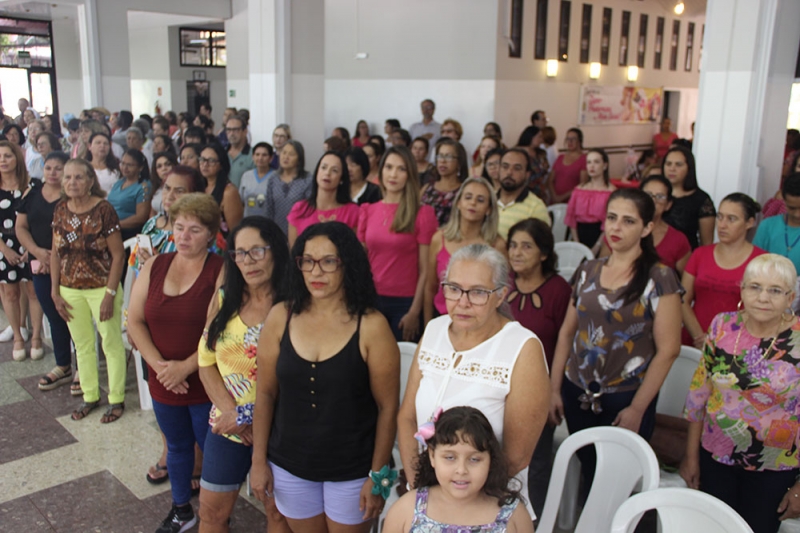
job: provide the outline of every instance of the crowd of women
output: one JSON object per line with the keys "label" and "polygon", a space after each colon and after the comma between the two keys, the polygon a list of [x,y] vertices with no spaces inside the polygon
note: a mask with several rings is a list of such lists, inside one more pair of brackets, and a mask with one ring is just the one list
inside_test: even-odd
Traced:
{"label": "crowd of women", "polygon": [[[757,532],[776,532],[781,519],[800,515],[797,320],[792,309],[797,273],[787,235],[800,199],[800,174],[790,172],[782,185],[786,250],[764,250],[747,241],[761,207],[744,193],[729,194],[717,207],[698,186],[692,152],[680,145],[666,148],[659,172],[615,187],[609,177],[609,157],[601,150],[583,151],[581,130],[568,130],[565,150],[550,166],[541,130],[531,125],[521,137],[533,194],[568,203],[566,218],[574,239],[596,248],[599,258],[582,263],[569,283],[559,275],[551,226],[537,219],[518,220],[504,236],[498,233],[499,162],[505,150],[498,125],[490,123],[472,161],[458,139],[445,137],[434,144],[392,131],[390,146],[361,126],[349,147],[332,141],[312,172],[306,172],[305,150],[284,124],[253,150],[253,176],[243,175],[240,190],[231,183],[229,153],[218,143],[183,143],[177,151],[168,135],[150,162],[140,148],[129,148],[116,158],[112,137],[101,122],[88,118],[76,131],[74,158],[59,150],[42,150],[41,179],[32,180],[17,126],[0,145],[2,239],[0,243],[0,295],[11,326],[15,359],[25,359],[21,294],[28,293],[33,339],[31,358],[42,358],[41,312],[48,317],[57,365],[38,384],[45,391],[67,383],[84,398],[71,417],[81,421],[100,405],[95,326],[108,365],[108,407],[99,421],[110,424],[124,415],[127,360],[123,341],[122,276],[136,276],[124,322],[130,342],[142,355],[165,450],[146,476],[152,484],[170,480],[173,505],[157,532],[181,532],[197,522],[189,500],[199,491],[201,532],[227,531],[240,486],[248,477],[274,531],[367,531],[397,478],[390,461],[395,440],[402,460],[400,492],[409,491],[389,513],[386,527],[400,532],[453,524],[529,532],[544,503],[551,466],[554,427],[565,420],[570,432],[610,424],[650,437],[655,427],[655,402],[682,342],[704,350],[685,405],[690,427],[681,474],[688,483],[731,504]],[[401,391],[399,340],[418,341],[405,390]],[[594,453],[579,453],[586,483],[594,477]],[[126,256],[123,240],[139,235],[138,245]],[[460,124],[447,120],[442,128],[460,137]],[[73,342],[78,368],[70,361]]]}

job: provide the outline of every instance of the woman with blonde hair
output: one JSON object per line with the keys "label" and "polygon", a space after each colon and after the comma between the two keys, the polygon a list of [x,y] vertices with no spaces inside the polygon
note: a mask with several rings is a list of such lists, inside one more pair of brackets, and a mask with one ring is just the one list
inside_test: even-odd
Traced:
{"label": "woman with blonde hair", "polygon": [[379,175],[383,201],[362,205],[358,227],[358,238],[365,246],[373,274],[378,295],[376,308],[386,316],[397,340],[415,340],[420,330],[420,316],[423,304],[431,238],[437,227],[435,212],[429,205],[420,205],[420,191],[417,167],[408,149],[404,147],[393,146],[387,150],[381,161]]}
{"label": "woman with blonde hair", "polygon": [[441,283],[452,255],[460,249],[471,244],[488,244],[505,255],[506,251],[506,242],[498,233],[498,224],[499,214],[496,194],[489,182],[482,177],[469,177],[456,194],[449,222],[437,231],[432,238],[429,252],[428,277],[426,285],[424,304],[424,321],[426,325],[434,317],[447,313],[446,302],[442,293]]}

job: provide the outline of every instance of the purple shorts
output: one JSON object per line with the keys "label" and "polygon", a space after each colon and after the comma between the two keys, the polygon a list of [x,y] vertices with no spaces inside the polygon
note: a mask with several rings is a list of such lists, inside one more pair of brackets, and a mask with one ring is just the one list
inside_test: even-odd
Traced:
{"label": "purple shorts", "polygon": [[346,525],[356,525],[364,522],[363,513],[359,508],[361,491],[367,479],[366,477],[350,481],[336,482],[321,482],[309,481],[295,476],[271,462],[270,463],[274,480],[274,492],[275,502],[281,514],[290,519],[299,520],[309,519],[324,513],[326,517],[335,522]]}

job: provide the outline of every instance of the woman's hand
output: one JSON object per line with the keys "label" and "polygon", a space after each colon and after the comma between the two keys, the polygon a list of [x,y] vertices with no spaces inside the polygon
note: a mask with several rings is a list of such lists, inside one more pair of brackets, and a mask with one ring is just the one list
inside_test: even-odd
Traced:
{"label": "woman's hand", "polygon": [[159,361],[156,363],[157,379],[167,390],[181,394],[180,390],[188,391],[188,386],[187,377],[192,372],[187,372],[182,361],[168,360],[170,361]]}
{"label": "woman's hand", "polygon": [[412,341],[417,337],[419,330],[419,312],[415,313],[410,311],[405,315],[403,316],[399,322],[398,326],[402,331],[404,341]]}
{"label": "woman's hand", "polygon": [[139,264],[140,270],[146,262],[154,256],[148,250],[140,246],[137,253]]}
{"label": "woman's hand", "polygon": [[385,501],[381,495],[376,495],[372,494],[372,487],[375,485],[370,477],[365,482],[361,489],[359,509],[364,513],[362,518],[365,520],[375,519],[379,517],[385,504]]}
{"label": "woman's hand", "polygon": [[9,264],[11,266],[16,266],[23,260],[23,256],[19,254],[12,249],[5,245],[5,251],[3,252],[4,258]]}
{"label": "woman's hand", "polygon": [[700,484],[699,454],[691,454],[687,453],[684,457],[680,464],[679,473],[686,483],[689,488],[699,490]]}
{"label": "woman's hand", "polygon": [[71,321],[72,317],[69,311],[73,307],[65,301],[59,294],[55,293],[51,296],[57,311],[63,320],[67,322]]}
{"label": "woman's hand", "polygon": [[230,410],[224,411],[220,410],[220,414],[215,418],[213,427],[212,428],[212,433],[221,435],[224,434],[239,434],[244,426],[239,426],[236,421],[238,414],[235,408]]}
{"label": "woman's hand", "polygon": [[644,414],[633,406],[629,406],[618,413],[618,415],[612,423],[612,426],[616,426],[630,430],[636,433],[639,431],[643,415]]}
{"label": "woman's hand", "polygon": [[700,335],[693,337],[693,343],[694,347],[700,350],[703,350],[706,338],[706,334],[705,333],[701,333]]}
{"label": "woman's hand", "polygon": [[42,263],[43,270],[46,265],[49,272],[49,267],[51,260],[51,251],[47,249],[42,248],[38,248],[33,251],[34,256]]}
{"label": "woman's hand", "polygon": [[103,322],[108,320],[113,317],[114,306],[114,302],[115,296],[112,296],[110,293],[106,292],[100,306],[100,321]]}
{"label": "woman's hand", "polygon": [[559,391],[554,390],[551,394],[550,409],[549,408],[548,420],[551,425],[556,426],[560,425],[560,424],[564,418],[564,411],[563,400]]}
{"label": "woman's hand", "polygon": [[782,513],[779,519],[780,521],[800,517],[800,483],[796,483],[791,487],[790,487],[782,499],[777,510],[778,513]]}
{"label": "woman's hand", "polygon": [[250,474],[250,482],[253,495],[266,506],[271,505],[271,501],[274,497],[274,479],[269,464],[265,461],[254,461],[251,467]]}

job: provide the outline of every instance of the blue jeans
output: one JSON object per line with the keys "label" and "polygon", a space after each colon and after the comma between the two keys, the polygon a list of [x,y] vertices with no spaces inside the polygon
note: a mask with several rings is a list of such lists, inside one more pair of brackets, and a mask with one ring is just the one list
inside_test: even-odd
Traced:
{"label": "blue jeans", "polygon": [[385,316],[390,326],[395,337],[398,342],[403,341],[402,331],[399,327],[399,322],[408,312],[413,302],[413,297],[396,297],[382,296],[378,295],[376,302],[376,309]]}
{"label": "blue jeans", "polygon": [[191,481],[195,458],[194,447],[195,441],[203,451],[208,427],[209,412],[212,404],[209,402],[186,406],[172,406],[153,400],[153,409],[159,426],[167,441],[167,467],[171,485],[173,503],[180,506],[188,503],[191,498]]}
{"label": "blue jeans", "polygon": [[33,285],[38,300],[49,322],[56,364],[61,367],[71,367],[71,335],[67,324],[61,317],[57,311],[52,299],[51,280],[50,274],[36,274],[32,276]]}

